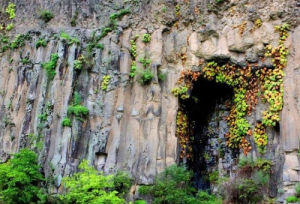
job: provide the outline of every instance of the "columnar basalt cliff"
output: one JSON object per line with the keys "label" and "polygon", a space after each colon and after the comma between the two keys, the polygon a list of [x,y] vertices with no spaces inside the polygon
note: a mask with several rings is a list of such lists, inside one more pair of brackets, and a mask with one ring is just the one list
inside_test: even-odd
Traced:
{"label": "columnar basalt cliff", "polygon": [[[39,161],[46,176],[54,176],[56,191],[60,186],[62,177],[76,171],[81,160],[86,159],[98,169],[110,173],[122,170],[129,172],[136,185],[151,184],[158,173],[174,163],[186,163],[195,173],[195,180],[199,188],[211,188],[200,175],[217,170],[234,178],[238,158],[245,154],[254,158],[263,157],[273,162],[268,195],[283,201],[286,196],[294,193],[294,185],[300,181],[299,145],[300,129],[300,32],[299,20],[300,3],[295,0],[226,0],[222,1],[208,0],[113,0],[109,1],[93,0],[5,0],[0,2],[0,50],[0,158],[3,163],[14,153],[25,147],[30,147],[39,153]],[[246,68],[258,70],[274,69],[271,55],[265,56],[270,44],[274,50],[281,42],[288,51],[283,68],[283,107],[277,109],[281,122],[274,118],[274,125],[266,126],[267,143],[262,151],[253,135],[264,118],[263,113],[271,105],[259,95],[252,103],[253,107],[244,117],[248,125],[246,146],[231,148],[225,135],[231,129],[226,118],[230,113],[236,86],[228,86],[202,76],[209,63],[215,62],[218,66],[229,65],[239,70]],[[183,90],[175,90],[181,77],[188,72],[202,75]],[[16,5],[16,17],[11,19],[6,16],[5,9],[11,1]],[[53,17],[48,20],[39,14],[44,10],[52,11]],[[178,130],[183,124],[177,122],[188,120],[189,131]],[[284,24],[287,35],[283,40],[280,30]],[[265,91],[251,89],[257,96]],[[202,141],[202,135],[206,135],[206,139]]]}

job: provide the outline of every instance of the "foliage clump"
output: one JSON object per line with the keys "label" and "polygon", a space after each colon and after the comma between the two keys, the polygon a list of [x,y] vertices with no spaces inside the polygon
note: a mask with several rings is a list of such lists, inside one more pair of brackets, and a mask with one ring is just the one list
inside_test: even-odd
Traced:
{"label": "foliage clump", "polygon": [[48,23],[52,18],[53,20],[54,16],[49,10],[42,10],[39,15],[40,19],[41,19],[46,23]]}
{"label": "foliage clump", "polygon": [[149,43],[151,40],[151,35],[147,33],[143,35],[142,40],[144,43]]}
{"label": "foliage clump", "polygon": [[58,55],[59,54],[51,54],[50,61],[45,63],[42,63],[42,68],[44,68],[46,70],[47,76],[50,81],[54,79],[56,73],[55,69],[59,58]]}
{"label": "foliage clump", "polygon": [[7,10],[5,10],[9,17],[9,19],[14,19],[16,16],[15,11],[16,5],[13,3],[9,3],[6,9]]}
{"label": "foliage clump", "polygon": [[73,103],[72,105],[68,107],[67,112],[68,115],[74,115],[78,120],[83,121],[83,118],[88,116],[89,115],[89,111],[87,107],[81,105],[81,101],[82,102],[80,94],[76,91],[74,93]]}
{"label": "foliage clump", "polygon": [[23,203],[45,203],[47,198],[45,191],[40,185],[40,183],[44,182],[44,178],[40,171],[40,167],[37,163],[37,155],[32,151],[28,149],[23,149],[19,151],[21,152],[15,154],[12,159],[7,162],[0,165],[0,203],[16,204]]}
{"label": "foliage clump", "polygon": [[31,40],[31,38],[29,34],[20,34],[16,35],[15,39],[10,42],[9,47],[12,49],[16,49],[24,46],[25,45],[25,41],[27,40]]}
{"label": "foliage clump", "polygon": [[65,41],[66,41],[68,45],[77,44],[77,45],[81,43],[80,42],[79,39],[75,37],[71,37],[68,33],[64,32],[61,32],[60,34],[60,38]]}
{"label": "foliage clump", "polygon": [[106,76],[103,76],[101,85],[101,89],[104,91],[108,91],[107,90],[109,83],[109,82],[111,78],[109,75],[104,75]]}
{"label": "foliage clump", "polygon": [[39,47],[46,47],[47,45],[47,41],[43,38],[41,38],[36,42],[35,46],[38,50]]}
{"label": "foliage clump", "polygon": [[99,172],[92,167],[88,165],[87,161],[83,161],[79,166],[80,172],[76,173],[72,176],[63,178],[62,183],[66,189],[65,193],[59,196],[61,201],[67,204],[76,203],[80,204],[89,203],[94,204],[98,203],[109,204],[124,204],[125,202],[122,196],[124,192],[121,191],[117,192],[116,189],[117,187],[120,191],[120,186],[128,186],[128,182],[127,177],[125,180],[123,175],[114,177],[113,175],[104,176],[102,172]]}
{"label": "foliage clump", "polygon": [[141,73],[139,81],[141,85],[146,85],[150,84],[154,76],[154,75],[150,69],[148,68],[143,71]]}
{"label": "foliage clump", "polygon": [[191,180],[193,174],[184,167],[180,166],[173,165],[165,169],[165,171],[160,174],[156,177],[154,185],[150,186],[143,186],[139,188],[139,193],[143,195],[152,195],[154,199],[153,202],[155,204],[183,204],[181,203],[190,204],[222,204],[221,200],[214,196],[202,191],[198,192],[192,185]]}
{"label": "foliage clump", "polygon": [[62,122],[62,126],[65,127],[71,127],[72,125],[72,123],[70,119],[71,118],[65,117]]}

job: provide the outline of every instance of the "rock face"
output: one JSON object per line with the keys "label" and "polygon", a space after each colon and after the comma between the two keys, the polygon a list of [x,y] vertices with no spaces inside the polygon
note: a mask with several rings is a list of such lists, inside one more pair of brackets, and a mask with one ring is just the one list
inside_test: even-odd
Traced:
{"label": "rock face", "polygon": [[[296,1],[274,0],[260,1],[256,0],[242,1],[234,0],[217,3],[212,0],[169,1],[155,0],[128,1],[74,0],[17,0],[16,5],[16,18],[12,21],[16,27],[5,34],[13,38],[18,34],[29,34],[32,39],[25,42],[25,46],[0,53],[0,159],[5,162],[11,154],[26,146],[35,146],[41,142],[40,161],[47,176],[54,176],[58,188],[63,176],[75,172],[81,159],[87,159],[98,169],[110,173],[120,169],[128,171],[135,179],[135,184],[149,184],[153,182],[154,177],[166,167],[178,161],[179,148],[176,134],[176,118],[179,100],[171,94],[171,90],[175,85],[182,69],[198,69],[202,60],[225,59],[242,66],[248,63],[265,63],[260,66],[268,66],[268,61],[261,62],[260,58],[264,55],[265,44],[277,44],[279,36],[274,30],[274,26],[286,22],[291,24],[290,36],[286,43],[290,52],[284,82],[284,108],[281,114],[280,130],[270,130],[267,157],[275,162],[276,170],[274,177],[277,181],[277,189],[284,188],[289,195],[294,184],[300,181],[300,169],[298,156],[300,129],[300,44],[299,7]],[[117,20],[115,28],[99,41],[104,45],[104,49],[94,49],[92,53],[93,65],[79,71],[74,68],[74,61],[84,53],[94,31],[98,36],[108,24],[110,15],[124,8],[129,8],[131,13]],[[71,117],[72,127],[62,127],[62,122],[67,113],[68,107],[72,104],[75,91],[79,93],[82,99],[82,104],[88,108],[90,115],[82,120]],[[138,73],[143,67],[140,58],[151,58],[150,70],[155,74],[152,83],[144,86],[138,83]],[[49,61],[52,53],[57,53],[59,57],[54,79],[50,81],[41,65]],[[130,40],[135,39],[137,35],[141,36],[136,40],[137,64],[138,71],[135,79],[130,79],[129,75],[133,58],[130,53]],[[58,36],[63,31],[79,39],[80,44],[68,44]],[[46,8],[54,14],[54,19],[45,24],[39,17],[39,12]],[[4,10],[10,1],[5,0],[0,2],[1,13],[0,20],[4,21]],[[44,37],[48,42],[46,47],[35,48],[35,42]],[[107,91],[102,89],[103,76],[110,75]],[[151,41],[145,44],[141,37],[146,33],[151,33]],[[260,117],[259,104],[255,113],[251,116],[253,121]],[[160,72],[166,73],[166,79],[162,81],[158,78]],[[255,24],[256,19],[261,19],[262,25]],[[23,62],[26,57],[31,60],[28,64]],[[77,22],[73,27],[69,24],[73,20]],[[256,157],[257,152],[253,150],[252,155]]]}

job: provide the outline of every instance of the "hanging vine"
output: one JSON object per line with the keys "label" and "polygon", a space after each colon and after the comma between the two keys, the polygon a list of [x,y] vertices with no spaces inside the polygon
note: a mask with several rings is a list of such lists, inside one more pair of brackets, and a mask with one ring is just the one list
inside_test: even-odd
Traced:
{"label": "hanging vine", "polygon": [[[240,67],[234,64],[219,64],[213,61],[209,62],[199,71],[183,70],[177,82],[177,86],[173,88],[171,92],[182,99],[186,99],[190,97],[189,92],[193,89],[193,84],[200,76],[210,81],[214,81],[225,84],[233,88],[234,94],[233,102],[230,113],[226,119],[229,127],[229,131],[225,135],[227,139],[227,146],[234,149],[241,149],[245,155],[252,149],[248,138],[252,135],[252,129],[246,117],[253,112],[260,99],[268,104],[268,108],[263,113],[262,121],[257,121],[254,130],[254,141],[260,153],[265,153],[268,138],[266,132],[267,127],[274,127],[280,120],[279,114],[283,107],[283,80],[284,74],[283,70],[287,63],[288,50],[285,46],[284,43],[288,36],[289,27],[288,23],[274,27],[280,34],[279,46],[275,47],[267,44],[265,56],[272,58],[273,68],[259,68],[257,64],[249,64],[244,67]],[[177,135],[181,142],[182,132],[177,131]],[[183,149],[185,149],[185,143],[180,142]],[[177,123],[177,128],[181,128]]]}

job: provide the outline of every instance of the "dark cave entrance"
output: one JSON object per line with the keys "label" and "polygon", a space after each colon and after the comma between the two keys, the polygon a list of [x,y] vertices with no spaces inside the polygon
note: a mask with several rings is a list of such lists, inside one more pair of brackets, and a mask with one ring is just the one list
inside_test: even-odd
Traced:
{"label": "dark cave entrance", "polygon": [[[191,157],[186,159],[186,164],[190,170],[194,171],[193,183],[197,189],[210,190],[209,171],[214,167],[218,166],[218,159],[221,155],[220,154],[222,148],[226,150],[225,140],[223,132],[228,130],[225,118],[226,114],[228,115],[231,107],[231,103],[233,96],[233,90],[229,86],[200,78],[195,82],[194,82],[192,91],[191,91],[189,99],[184,100],[180,100],[180,110],[186,114],[188,118],[188,129],[190,141],[189,146],[191,147],[190,153]],[[222,121],[223,126],[220,128],[220,121]]]}

